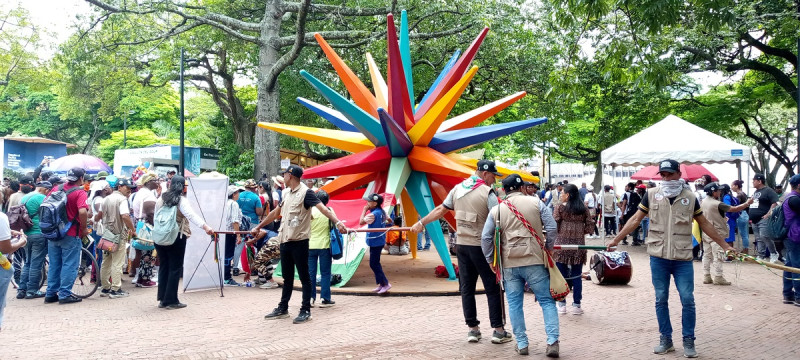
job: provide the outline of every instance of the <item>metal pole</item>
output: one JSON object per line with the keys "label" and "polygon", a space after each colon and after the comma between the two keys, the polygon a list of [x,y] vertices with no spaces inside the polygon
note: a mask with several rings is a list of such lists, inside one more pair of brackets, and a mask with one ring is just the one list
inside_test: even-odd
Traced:
{"label": "metal pole", "polygon": [[547,170],[548,176],[548,183],[552,184],[552,176],[551,157],[551,144],[549,140],[548,142],[548,151],[547,158],[548,172]]}
{"label": "metal pole", "polygon": [[124,126],[123,133],[124,131],[123,144],[123,148],[127,148],[127,136],[126,132],[127,128],[127,116],[125,113],[123,116],[124,122]]}
{"label": "metal pole", "polygon": [[180,138],[179,161],[179,167],[178,174],[183,177],[185,173],[184,170],[184,50],[185,49],[181,48],[180,59],[180,73],[179,77],[180,85]]}

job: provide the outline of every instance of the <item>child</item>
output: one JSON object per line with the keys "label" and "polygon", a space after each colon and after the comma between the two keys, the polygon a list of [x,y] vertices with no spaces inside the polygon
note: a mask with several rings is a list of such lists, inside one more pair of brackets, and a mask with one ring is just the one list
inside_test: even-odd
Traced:
{"label": "child", "polygon": [[[371,291],[381,294],[385,293],[392,287],[385,275],[380,264],[380,256],[386,241],[386,233],[377,232],[375,233],[367,233],[366,241],[370,249],[370,266],[375,275],[377,287]],[[380,194],[372,194],[368,196],[367,204],[362,211],[359,223],[361,225],[367,224],[369,228],[382,228],[387,221],[390,221],[388,216],[382,208],[383,198]]]}
{"label": "child", "polygon": [[[409,252],[408,244],[406,234],[406,232],[402,231],[389,231],[386,237],[386,241],[389,248],[389,255],[407,255]],[[393,228],[399,228],[402,224],[402,218],[398,217],[394,219],[394,223]]]}

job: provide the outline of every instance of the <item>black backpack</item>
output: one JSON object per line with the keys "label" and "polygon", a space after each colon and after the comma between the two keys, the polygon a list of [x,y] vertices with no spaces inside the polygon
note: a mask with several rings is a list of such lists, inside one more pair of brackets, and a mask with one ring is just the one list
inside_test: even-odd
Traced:
{"label": "black backpack", "polygon": [[77,219],[68,220],[66,209],[68,195],[77,190],[82,190],[82,187],[76,186],[64,192],[64,185],[61,185],[58,189],[47,197],[40,206],[39,211],[40,228],[44,238],[51,241],[55,241],[63,239]]}

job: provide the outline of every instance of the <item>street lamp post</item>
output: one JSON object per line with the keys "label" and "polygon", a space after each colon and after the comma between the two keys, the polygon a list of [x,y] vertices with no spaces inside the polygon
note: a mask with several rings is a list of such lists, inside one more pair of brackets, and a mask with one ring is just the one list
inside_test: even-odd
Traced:
{"label": "street lamp post", "polygon": [[185,59],[184,50],[185,49],[181,48],[180,59],[180,73],[179,77],[180,85],[180,136],[179,159],[179,175],[183,177],[185,173],[184,162],[184,151],[185,147],[184,142],[184,62],[190,62],[197,61],[194,59]]}

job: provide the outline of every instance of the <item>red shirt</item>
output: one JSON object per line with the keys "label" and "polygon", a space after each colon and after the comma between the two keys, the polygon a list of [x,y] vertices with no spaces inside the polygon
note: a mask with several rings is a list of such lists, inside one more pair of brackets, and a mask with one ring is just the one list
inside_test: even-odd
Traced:
{"label": "red shirt", "polygon": [[[89,210],[89,206],[87,203],[88,194],[84,191],[80,190],[76,190],[68,195],[67,200],[66,213],[67,211],[67,219],[70,221],[75,220],[75,222],[68,231],[67,236],[72,236],[79,237],[80,233],[79,232],[81,228],[80,220],[78,218],[78,211],[82,208]],[[71,185],[67,183],[63,188],[65,192],[74,187],[79,185]],[[78,187],[82,188],[82,184]]]}

